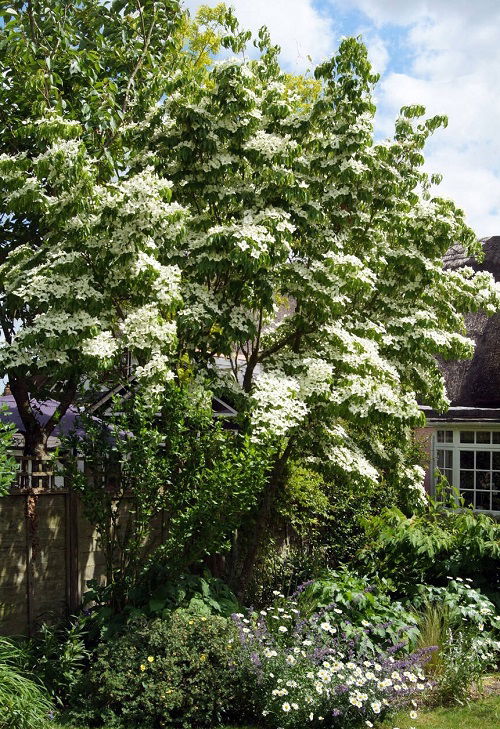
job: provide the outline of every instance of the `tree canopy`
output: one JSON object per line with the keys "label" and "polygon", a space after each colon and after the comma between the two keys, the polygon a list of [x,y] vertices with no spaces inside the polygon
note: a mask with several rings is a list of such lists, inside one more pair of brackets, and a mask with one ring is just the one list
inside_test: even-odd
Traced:
{"label": "tree canopy", "polygon": [[124,352],[134,355],[137,376],[153,393],[171,378],[232,399],[240,413],[240,428],[277,449],[275,476],[293,452],[327,463],[345,478],[376,481],[385,468],[398,470],[402,482],[418,487],[422,470],[406,463],[404,455],[409,429],[422,421],[418,402],[445,409],[447,400],[435,356],[455,359],[470,356],[472,344],[465,335],[463,313],[473,310],[495,311],[500,301],[491,275],[470,270],[443,271],[442,256],[453,242],[479,254],[480,247],[454,203],[432,196],[437,177],[423,171],[425,141],[446,122],[444,117],[427,118],[421,106],[402,108],[390,140],[375,141],[373,89],[376,83],[363,42],[354,38],[343,39],[336,54],[314,70],[314,79],[291,79],[279,65],[279,50],[262,28],[248,54],[250,35],[240,29],[232,12],[222,7],[204,9],[193,24],[176,2],[115,2],[108,6],[93,0],[77,2],[2,3],[5,24],[0,42],[0,126],[1,220],[0,319],[4,337],[0,359],[25,422],[40,444],[54,422],[38,431],[31,399],[49,395],[60,402],[55,419],[73,402],[83,381],[119,378]]}

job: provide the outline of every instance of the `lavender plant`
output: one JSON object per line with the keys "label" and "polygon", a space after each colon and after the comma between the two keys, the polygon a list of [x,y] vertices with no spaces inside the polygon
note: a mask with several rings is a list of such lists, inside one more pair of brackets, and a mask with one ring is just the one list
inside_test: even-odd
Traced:
{"label": "lavender plant", "polygon": [[[408,654],[406,641],[390,642],[380,648],[376,655],[358,633],[345,630],[340,619],[343,611],[335,605],[305,617],[294,599],[285,600],[279,593],[274,605],[257,613],[235,614],[233,618],[237,626],[242,649],[240,659],[249,682],[254,702],[253,708],[270,727],[341,727],[347,729],[363,721],[369,726],[389,710],[410,702],[432,685],[425,677],[423,667],[432,649],[424,650]],[[373,633],[373,626],[365,625],[363,629],[365,637]]]}

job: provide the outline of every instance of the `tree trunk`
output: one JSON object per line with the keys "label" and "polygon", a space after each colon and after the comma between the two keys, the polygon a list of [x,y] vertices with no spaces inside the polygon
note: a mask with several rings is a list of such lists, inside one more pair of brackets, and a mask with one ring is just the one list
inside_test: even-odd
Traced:
{"label": "tree trunk", "polygon": [[277,457],[270,475],[268,486],[265,492],[254,522],[247,536],[249,542],[246,546],[246,554],[238,578],[237,592],[239,597],[243,598],[248,586],[252,580],[259,555],[259,550],[270,527],[270,522],[277,493],[282,485],[285,477],[286,466],[295,442],[293,438],[290,438],[286,447],[281,456]]}
{"label": "tree trunk", "polygon": [[32,424],[30,423],[25,432],[24,456],[39,460],[44,460],[48,458],[48,435],[38,423]]}

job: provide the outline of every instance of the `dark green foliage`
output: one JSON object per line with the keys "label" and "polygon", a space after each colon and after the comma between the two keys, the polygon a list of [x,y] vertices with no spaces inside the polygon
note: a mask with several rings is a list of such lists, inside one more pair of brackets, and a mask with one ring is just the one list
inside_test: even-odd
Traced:
{"label": "dark green foliage", "polygon": [[223,581],[205,573],[203,577],[189,574],[182,575],[177,579],[160,585],[152,592],[147,604],[147,610],[153,616],[165,616],[168,612],[180,607],[186,609],[190,613],[198,615],[219,615],[227,617],[238,611],[240,607],[236,597]]}
{"label": "dark green foliage", "polygon": [[364,521],[367,543],[359,557],[359,565],[368,575],[377,575],[391,580],[399,594],[411,594],[417,585],[424,583],[439,585],[447,583],[446,576],[468,577],[486,594],[498,601],[500,584],[500,525],[487,515],[431,500],[427,506],[411,516],[406,516],[396,507],[385,509],[378,515],[370,517]]}
{"label": "dark green foliage", "polygon": [[85,437],[75,437],[73,444],[85,459],[86,474],[79,473],[74,462],[71,474],[75,489],[79,492],[88,518],[96,527],[106,560],[107,572],[107,590],[99,589],[99,602],[106,602],[118,613],[131,601],[130,592],[160,566],[167,582],[195,564],[200,566],[205,556],[228,549],[230,535],[254,504],[265,483],[268,461],[266,450],[252,443],[249,438],[226,430],[213,419],[209,400],[202,400],[189,384],[170,383],[160,398],[152,404],[138,393],[117,405],[105,424],[90,418],[85,419]]}
{"label": "dark green foliage", "polygon": [[12,447],[12,441],[16,428],[14,424],[7,422],[1,419],[5,414],[7,409],[5,405],[0,408],[0,496],[5,495],[11,486],[17,469],[17,465],[15,459],[8,454]]}
{"label": "dark green foliage", "polygon": [[79,687],[79,695],[74,704],[80,707],[72,712],[72,720],[80,722],[103,723],[108,727],[126,726],[153,729],[164,727],[216,726],[239,712],[235,702],[238,684],[238,674],[232,655],[236,647],[236,632],[232,622],[218,616],[196,616],[184,611],[176,611],[167,620],[157,619],[149,621],[143,618],[131,622],[122,636],[102,643],[97,648],[88,674]]}
{"label": "dark green foliage", "polygon": [[[412,498],[407,484],[398,485],[396,477],[387,463],[386,479],[377,485],[370,481],[359,483],[342,477],[335,471],[335,465],[327,462],[312,465],[294,461],[288,464],[284,481],[273,506],[265,541],[261,547],[259,559],[252,582],[247,592],[253,600],[266,603],[275,588],[289,595],[298,584],[313,577],[319,577],[327,569],[336,569],[351,562],[366,545],[367,538],[362,521],[379,513],[384,506],[397,505],[405,512],[411,513]],[[418,460],[418,446],[410,440],[408,462]]]}
{"label": "dark green foliage", "polygon": [[87,602],[93,606],[86,619],[86,624],[92,641],[111,638],[126,629],[129,622],[135,619],[169,618],[172,612],[180,608],[193,615],[202,616],[216,615],[227,617],[241,609],[237,599],[230,589],[222,580],[215,578],[206,570],[203,575],[183,574],[173,579],[168,576],[168,567],[164,569],[160,566],[150,570],[129,590],[128,601],[121,612],[114,611],[110,604],[112,588],[99,586],[95,580],[88,583],[91,589],[85,595]]}
{"label": "dark green foliage", "polygon": [[0,729],[44,729],[52,707],[49,699],[34,674],[28,673],[25,668],[26,654],[10,641],[0,637]]}
{"label": "dark green foliage", "polygon": [[415,618],[410,607],[405,607],[402,603],[391,596],[387,582],[383,580],[377,583],[372,583],[366,578],[349,571],[332,571],[323,577],[301,587],[297,592],[298,606],[303,614],[308,615],[324,609],[329,614],[333,614],[332,610],[338,611],[336,619],[343,632],[349,636],[361,636],[361,644],[370,650],[377,650],[376,645],[390,643],[395,644],[401,641],[409,647],[413,646],[418,634]]}
{"label": "dark green foliage", "polygon": [[48,624],[42,624],[37,634],[27,644],[28,663],[31,669],[42,682],[55,702],[59,704],[65,704],[67,698],[82,675],[90,655],[89,651],[86,646],[88,635],[88,621],[84,616],[71,618],[69,622],[52,625]]}

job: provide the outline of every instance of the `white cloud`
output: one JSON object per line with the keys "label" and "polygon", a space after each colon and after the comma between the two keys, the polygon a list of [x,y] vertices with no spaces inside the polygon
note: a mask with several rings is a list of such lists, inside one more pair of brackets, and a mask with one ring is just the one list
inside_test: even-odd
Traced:
{"label": "white cloud", "polygon": [[386,44],[383,39],[378,33],[374,33],[370,28],[362,27],[356,33],[362,35],[363,40],[367,47],[370,62],[374,71],[379,74],[383,74],[385,72],[389,59],[389,52]]}
{"label": "white cloud", "polygon": [[[500,2],[496,0],[413,0],[409,3],[398,0],[350,0],[350,6],[359,8],[375,26],[378,34],[383,37],[386,30],[394,38],[395,26],[399,26],[399,46],[402,40],[407,55],[405,73],[390,71],[383,78],[377,93],[379,107],[378,130],[385,135],[390,133],[393,121],[400,107],[405,104],[422,103],[430,114],[447,114],[450,124],[446,130],[437,132],[428,147],[426,168],[443,173],[444,179],[438,194],[452,197],[465,211],[469,223],[480,236],[500,233],[500,135],[498,131],[500,119],[500,96],[497,89],[497,71],[500,67],[500,47],[498,32],[500,25]],[[401,60],[397,48],[391,48],[390,69],[397,68]],[[347,0],[331,0],[332,5],[345,8]]]}
{"label": "white cloud", "polygon": [[[301,72],[308,68],[313,67],[307,56],[311,56],[314,65],[333,53],[336,44],[332,16],[315,7],[313,0],[229,0],[227,4],[233,6],[241,26],[254,32],[264,25],[268,27],[273,42],[281,46],[281,60],[288,70],[295,72]],[[204,3],[199,0],[189,0],[184,4],[193,12],[202,4],[215,5],[217,0],[209,0]]]}

